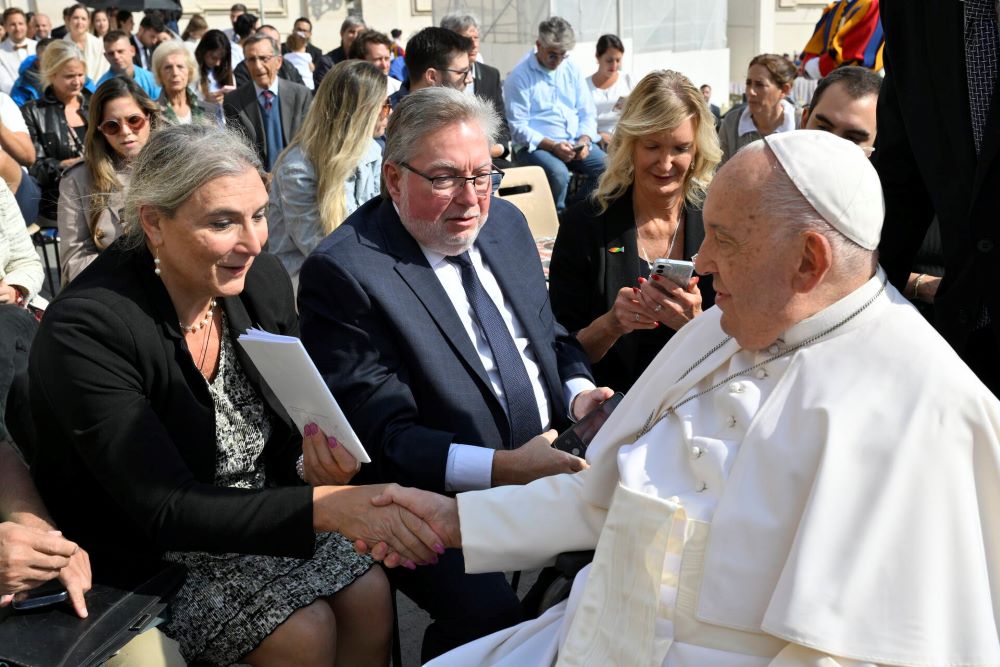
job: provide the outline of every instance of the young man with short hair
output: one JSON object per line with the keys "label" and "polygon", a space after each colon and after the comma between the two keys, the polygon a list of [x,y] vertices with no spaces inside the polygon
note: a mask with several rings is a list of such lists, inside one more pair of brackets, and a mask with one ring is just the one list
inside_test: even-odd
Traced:
{"label": "young man with short hair", "polygon": [[132,45],[127,34],[119,30],[112,30],[103,37],[104,49],[104,54],[110,65],[110,69],[97,81],[97,86],[116,76],[125,76],[134,80],[153,101],[158,100],[162,89],[156,83],[154,76],[149,70],[134,64],[135,49]]}

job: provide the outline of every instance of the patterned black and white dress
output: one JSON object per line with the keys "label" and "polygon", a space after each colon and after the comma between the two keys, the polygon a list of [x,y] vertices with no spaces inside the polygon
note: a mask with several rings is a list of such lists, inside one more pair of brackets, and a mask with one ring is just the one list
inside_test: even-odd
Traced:
{"label": "patterned black and white dress", "polygon": [[[372,559],[355,554],[351,541],[337,533],[317,533],[314,556],[308,560],[288,557],[194,552],[168,552],[164,559],[185,565],[188,569],[186,582],[171,603],[170,618],[163,631],[179,642],[185,659],[220,665],[235,663],[252,650],[292,613],[321,597],[329,596],[350,584],[372,566]],[[215,485],[251,489],[264,488],[265,476],[261,454],[271,432],[271,416],[263,401],[246,377],[233,348],[223,315],[219,367],[215,380],[208,385],[215,404],[217,454]]]}

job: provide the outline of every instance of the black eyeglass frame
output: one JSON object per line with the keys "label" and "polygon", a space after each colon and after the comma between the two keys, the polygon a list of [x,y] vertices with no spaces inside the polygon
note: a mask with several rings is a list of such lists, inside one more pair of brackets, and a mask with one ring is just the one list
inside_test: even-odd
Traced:
{"label": "black eyeglass frame", "polygon": [[[416,169],[406,162],[399,162],[401,166],[430,182],[432,186],[432,192],[441,197],[454,197],[471,181],[474,191],[480,196],[485,196],[489,194],[495,194],[505,173],[495,165],[491,164],[491,171],[485,174],[480,174],[468,177],[460,176],[439,176],[435,177],[429,176]],[[481,191],[476,183],[477,179],[483,179],[488,177],[490,181],[484,182],[485,191]],[[447,181],[452,181],[452,187],[438,187],[438,183],[442,183]],[[463,181],[459,186],[458,181]]]}

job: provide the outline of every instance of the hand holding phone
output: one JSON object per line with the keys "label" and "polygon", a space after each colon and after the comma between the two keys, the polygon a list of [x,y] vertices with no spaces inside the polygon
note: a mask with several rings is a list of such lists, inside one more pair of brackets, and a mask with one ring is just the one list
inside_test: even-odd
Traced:
{"label": "hand holding phone", "polygon": [[590,412],[559,436],[551,445],[555,448],[581,458],[585,456],[586,450],[593,438],[604,424],[612,412],[624,397],[624,393],[618,392],[595,409]]}
{"label": "hand holding phone", "polygon": [[23,611],[36,609],[68,600],[68,593],[59,580],[52,580],[34,589],[18,594],[13,600],[11,605],[14,610]]}
{"label": "hand holding phone", "polygon": [[689,261],[660,258],[655,261],[652,274],[669,279],[674,283],[680,287],[687,288],[694,271],[694,263]]}

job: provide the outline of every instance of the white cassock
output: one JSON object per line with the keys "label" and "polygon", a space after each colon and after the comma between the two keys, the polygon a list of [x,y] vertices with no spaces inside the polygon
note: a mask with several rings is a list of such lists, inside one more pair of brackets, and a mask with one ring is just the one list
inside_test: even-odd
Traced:
{"label": "white cassock", "polygon": [[[721,311],[714,307],[683,328],[655,359],[592,443],[585,472],[544,478],[524,487],[504,487],[458,495],[466,567],[471,572],[534,568],[549,564],[557,553],[596,548],[595,561],[577,576],[569,600],[533,620],[473,642],[440,657],[431,665],[747,667],[894,665],[1000,665],[1000,405],[950,348],[879,272],[864,286],[814,316],[791,327],[771,348],[756,352],[743,350],[720,329]],[[667,414],[642,436],[643,424]]]}

